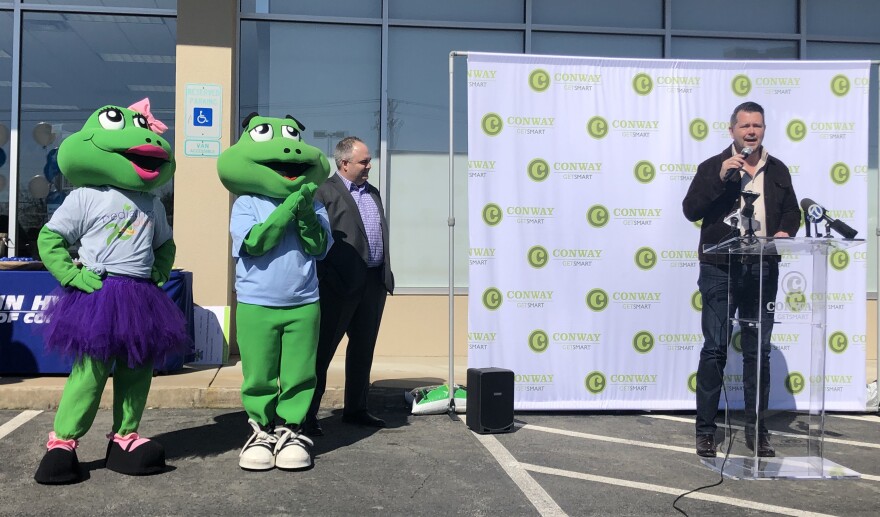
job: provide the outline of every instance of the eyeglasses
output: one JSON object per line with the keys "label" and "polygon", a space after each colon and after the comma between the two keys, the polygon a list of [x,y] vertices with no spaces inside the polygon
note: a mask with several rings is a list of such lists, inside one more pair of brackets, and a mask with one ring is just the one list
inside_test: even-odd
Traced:
{"label": "eyeglasses", "polygon": [[[371,157],[370,159],[366,159],[356,162],[357,163],[365,167],[371,164]],[[343,160],[344,162],[349,163],[355,163],[350,160]]]}

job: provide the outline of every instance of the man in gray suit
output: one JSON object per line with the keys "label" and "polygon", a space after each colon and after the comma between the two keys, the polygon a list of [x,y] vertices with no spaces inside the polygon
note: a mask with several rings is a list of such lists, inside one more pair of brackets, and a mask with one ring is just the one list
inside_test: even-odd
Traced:
{"label": "man in gray suit", "polygon": [[337,170],[316,192],[315,199],[327,207],[334,243],[325,259],[318,262],[321,320],[316,364],[317,384],[309,411],[303,424],[303,433],[312,436],[322,436],[323,431],[316,417],[326,385],[327,369],[344,334],[348,335],[345,370],[345,395],[342,422],[374,427],[385,427],[385,422],[367,412],[367,400],[373,355],[387,294],[393,292],[394,280],[390,267],[387,224],[378,190],[367,181],[371,167],[371,156],[368,146],[357,137],[347,137],[337,144],[334,154]]}

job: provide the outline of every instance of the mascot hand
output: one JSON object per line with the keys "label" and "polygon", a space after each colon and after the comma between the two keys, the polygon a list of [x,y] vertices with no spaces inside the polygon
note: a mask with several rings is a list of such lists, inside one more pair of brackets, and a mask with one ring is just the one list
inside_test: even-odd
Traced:
{"label": "mascot hand", "polygon": [[314,194],[318,187],[313,183],[307,183],[301,188],[299,192],[301,196],[296,208],[296,215],[300,218],[306,217],[310,215],[314,215]]}
{"label": "mascot hand", "polygon": [[151,281],[158,287],[162,287],[169,279],[169,275],[164,273],[158,269],[154,266],[151,271]]}
{"label": "mascot hand", "polygon": [[301,191],[294,192],[288,195],[287,197],[281,205],[283,207],[292,215],[297,215],[298,207],[302,200],[301,188]]}
{"label": "mascot hand", "polygon": [[103,284],[100,276],[90,270],[81,267],[78,272],[64,285],[71,286],[86,293],[91,293],[101,288]]}

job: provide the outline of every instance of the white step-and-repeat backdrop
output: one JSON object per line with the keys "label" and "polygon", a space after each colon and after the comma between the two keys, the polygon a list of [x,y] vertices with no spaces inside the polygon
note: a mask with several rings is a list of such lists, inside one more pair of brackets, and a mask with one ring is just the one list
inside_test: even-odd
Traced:
{"label": "white step-and-repeat backdrop", "polygon": [[[798,199],[811,198],[866,236],[869,62],[636,60],[468,53],[470,297],[468,335],[469,367],[502,367],[515,372],[516,409],[694,409],[694,378],[702,342],[697,259],[698,227],[683,217],[681,203],[699,163],[730,145],[729,118],[734,106],[752,100],[765,107],[766,148],[790,167]],[[865,408],[866,245],[834,253],[829,260],[826,390],[826,409],[861,411]],[[771,408],[807,408],[810,394],[810,306],[811,259],[783,256],[771,361]],[[731,407],[742,407],[741,359],[735,333],[726,378]]]}

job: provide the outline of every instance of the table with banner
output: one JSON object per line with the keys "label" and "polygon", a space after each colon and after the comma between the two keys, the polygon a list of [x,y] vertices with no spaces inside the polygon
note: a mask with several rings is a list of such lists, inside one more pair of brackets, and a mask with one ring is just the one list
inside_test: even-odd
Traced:
{"label": "table with banner", "polygon": [[[8,271],[0,271],[0,375],[66,374],[70,372],[72,359],[45,352],[41,328],[45,321],[44,312],[53,301],[52,293],[59,285],[56,279],[47,271]],[[194,335],[192,285],[192,272],[174,270],[163,288],[185,315],[191,340]],[[180,369],[188,359],[187,353],[167,358],[164,364],[154,366],[158,372],[170,372]]]}
{"label": "table with banner", "polygon": [[[728,128],[733,108],[746,101],[755,101],[765,108],[765,149],[789,166],[798,198],[812,197],[830,210],[830,215],[864,233],[867,227],[868,97],[869,62],[777,61],[703,61],[619,59],[468,53],[468,203],[470,263],[469,280],[468,367],[502,367],[514,371],[516,410],[602,409],[694,409],[695,375],[703,339],[700,322],[702,303],[697,287],[699,226],[682,215],[682,201],[700,163],[732,145]],[[839,249],[828,256],[827,301],[828,355],[821,380],[803,376],[803,385],[787,382],[811,347],[810,333],[793,324],[810,317],[785,301],[791,293],[810,292],[810,263],[798,255],[782,255],[778,304],[783,321],[773,332],[770,408],[807,408],[812,385],[822,382],[827,411],[863,411],[865,407],[866,249]],[[729,405],[743,406],[741,377],[732,372],[727,384]],[[742,363],[732,345],[730,363]]]}

